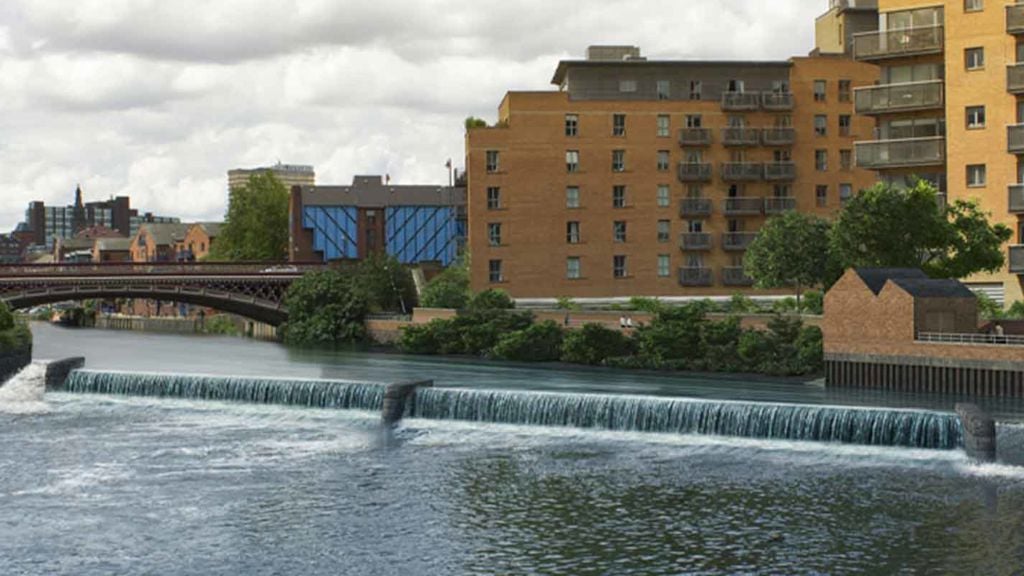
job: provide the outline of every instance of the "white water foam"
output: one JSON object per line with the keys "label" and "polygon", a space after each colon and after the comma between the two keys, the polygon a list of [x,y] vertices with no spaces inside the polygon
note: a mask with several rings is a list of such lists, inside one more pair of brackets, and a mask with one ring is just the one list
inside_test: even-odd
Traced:
{"label": "white water foam", "polygon": [[7,382],[0,386],[0,413],[15,414],[39,414],[49,412],[50,406],[44,401],[45,387],[46,365],[41,363],[31,363]]}

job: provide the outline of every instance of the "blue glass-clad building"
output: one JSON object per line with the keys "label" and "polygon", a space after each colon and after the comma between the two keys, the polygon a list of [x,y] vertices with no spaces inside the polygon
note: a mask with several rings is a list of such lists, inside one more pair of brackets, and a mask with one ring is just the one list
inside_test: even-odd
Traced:
{"label": "blue glass-clad building", "polygon": [[454,261],[463,247],[467,231],[465,214],[466,190],[460,187],[405,185],[391,185],[379,176],[356,176],[351,186],[293,186],[291,196],[290,251],[292,261],[317,261],[358,260],[376,252],[385,252],[408,264],[437,263],[446,266]]}

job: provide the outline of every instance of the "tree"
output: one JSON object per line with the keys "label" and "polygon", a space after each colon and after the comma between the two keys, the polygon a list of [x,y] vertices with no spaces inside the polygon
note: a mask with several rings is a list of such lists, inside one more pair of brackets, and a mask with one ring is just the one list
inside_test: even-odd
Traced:
{"label": "tree", "polygon": [[486,128],[487,124],[485,120],[471,116],[470,116],[465,119],[464,125],[467,131],[477,128]]}
{"label": "tree", "polygon": [[229,193],[229,203],[224,225],[218,238],[211,248],[210,260],[231,261],[281,261],[288,257],[289,194],[284,185],[269,171],[252,174],[244,187],[232,189]]}
{"label": "tree", "polygon": [[316,345],[332,345],[363,340],[366,334],[364,322],[369,306],[369,297],[355,280],[353,275],[336,270],[326,270],[307,274],[290,285],[286,300],[290,318],[285,328],[285,340],[291,344]]}
{"label": "tree", "polygon": [[861,192],[846,205],[835,224],[831,236],[830,246],[837,263],[844,269],[851,267],[897,267],[922,268],[929,276],[960,278],[982,271],[993,272],[1002,268],[1004,261],[1002,246],[1012,237],[1012,231],[1003,224],[990,224],[986,215],[974,201],[957,200],[946,207],[939,204],[935,188],[927,181],[919,180],[913,188],[901,189],[882,183]]}
{"label": "tree", "polygon": [[411,272],[394,256],[379,253],[371,255],[358,264],[354,272],[354,281],[358,290],[367,295],[369,308],[373,312],[400,312],[404,314],[411,312],[416,303],[416,291]]}
{"label": "tree", "polygon": [[471,295],[468,267],[463,260],[446,269],[440,274],[434,278],[424,287],[420,299],[421,305],[428,308],[440,308],[461,309],[466,306]]}
{"label": "tree", "polygon": [[749,276],[754,279],[757,287],[762,288],[793,287],[798,303],[804,288],[823,284],[828,276],[830,265],[828,246],[830,223],[816,216],[795,212],[789,212],[768,220],[748,249],[744,261],[744,269]]}

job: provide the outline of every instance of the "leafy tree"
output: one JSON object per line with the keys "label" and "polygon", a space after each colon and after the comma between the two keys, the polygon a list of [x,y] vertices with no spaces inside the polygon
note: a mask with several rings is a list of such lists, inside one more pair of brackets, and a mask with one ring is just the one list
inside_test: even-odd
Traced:
{"label": "leafy tree", "polygon": [[664,308],[664,304],[656,298],[642,297],[631,297],[629,301],[629,309],[653,314],[657,314]]}
{"label": "leafy tree", "polygon": [[525,329],[507,334],[501,337],[493,350],[493,357],[507,360],[541,362],[556,361],[560,358],[564,334],[563,329],[555,322],[549,320],[540,323],[534,324]]}
{"label": "leafy tree", "polygon": [[15,319],[11,311],[5,302],[0,301],[0,330],[9,330],[15,326]]}
{"label": "leafy tree", "polygon": [[580,305],[574,301],[571,297],[565,296],[557,297],[556,308],[560,310],[573,311],[577,311],[581,309]]}
{"label": "leafy tree", "polygon": [[976,202],[957,200],[946,207],[938,204],[935,187],[920,179],[913,188],[901,189],[882,183],[861,192],[846,205],[832,229],[830,245],[836,261],[843,269],[851,267],[899,267],[922,268],[932,277],[965,277],[978,272],[993,272],[1002,268],[1004,261],[1002,246],[1012,237],[1012,231],[1003,224],[990,224],[986,213],[982,212]]}
{"label": "leafy tree", "polygon": [[352,274],[336,270],[327,270],[307,274],[293,283],[289,289],[286,299],[290,320],[285,328],[285,338],[288,343],[310,345],[333,345],[364,340],[366,336],[364,321],[369,308],[369,299],[366,293],[359,287]]}
{"label": "leafy tree", "polygon": [[358,289],[368,296],[368,304],[371,312],[400,312],[404,314],[410,312],[416,303],[416,289],[410,270],[393,256],[384,254],[374,254],[360,262],[354,272],[354,280]]}
{"label": "leafy tree", "polygon": [[494,289],[488,289],[474,295],[468,302],[466,307],[469,312],[477,312],[493,310],[510,310],[515,308],[515,302],[510,298],[506,292]]}
{"label": "leafy tree", "polygon": [[808,313],[819,315],[823,314],[823,309],[824,293],[819,290],[809,290],[803,294],[802,310]]}
{"label": "leafy tree", "polygon": [[477,128],[486,128],[488,123],[484,120],[473,116],[470,116],[465,119],[465,127],[467,131]]}
{"label": "leafy tree", "polygon": [[639,356],[655,365],[674,360],[693,360],[705,356],[702,335],[706,321],[707,303],[697,302],[677,307],[667,307],[658,312],[649,324],[638,328],[635,335]]}
{"label": "leafy tree", "polygon": [[794,288],[798,304],[803,288],[824,284],[830,268],[828,246],[830,225],[828,221],[812,215],[796,212],[789,212],[768,220],[748,249],[744,261],[744,268],[759,288],[773,288],[790,287]]}
{"label": "leafy tree", "polygon": [[421,305],[428,308],[438,308],[461,309],[467,305],[471,295],[468,268],[465,262],[460,262],[449,267],[429,282],[422,291],[420,299]]}
{"label": "leafy tree", "polygon": [[210,261],[279,261],[287,259],[288,237],[289,195],[283,184],[270,172],[253,173],[244,187],[232,189],[229,193],[229,203],[225,221],[217,241],[211,246]]}

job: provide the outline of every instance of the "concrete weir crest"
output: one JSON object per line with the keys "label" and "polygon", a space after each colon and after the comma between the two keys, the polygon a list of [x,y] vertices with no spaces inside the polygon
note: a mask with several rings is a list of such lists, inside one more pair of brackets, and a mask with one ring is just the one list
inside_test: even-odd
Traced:
{"label": "concrete weir crest", "polygon": [[389,384],[386,388],[384,395],[382,411],[382,423],[389,427],[397,425],[403,418],[407,407],[415,403],[417,389],[423,387],[433,387],[433,380],[418,380]]}
{"label": "concrete weir crest", "polygon": [[969,457],[982,462],[994,462],[997,456],[996,431],[995,421],[975,404],[961,403],[956,405],[955,409],[963,424],[964,436],[964,447]]}

